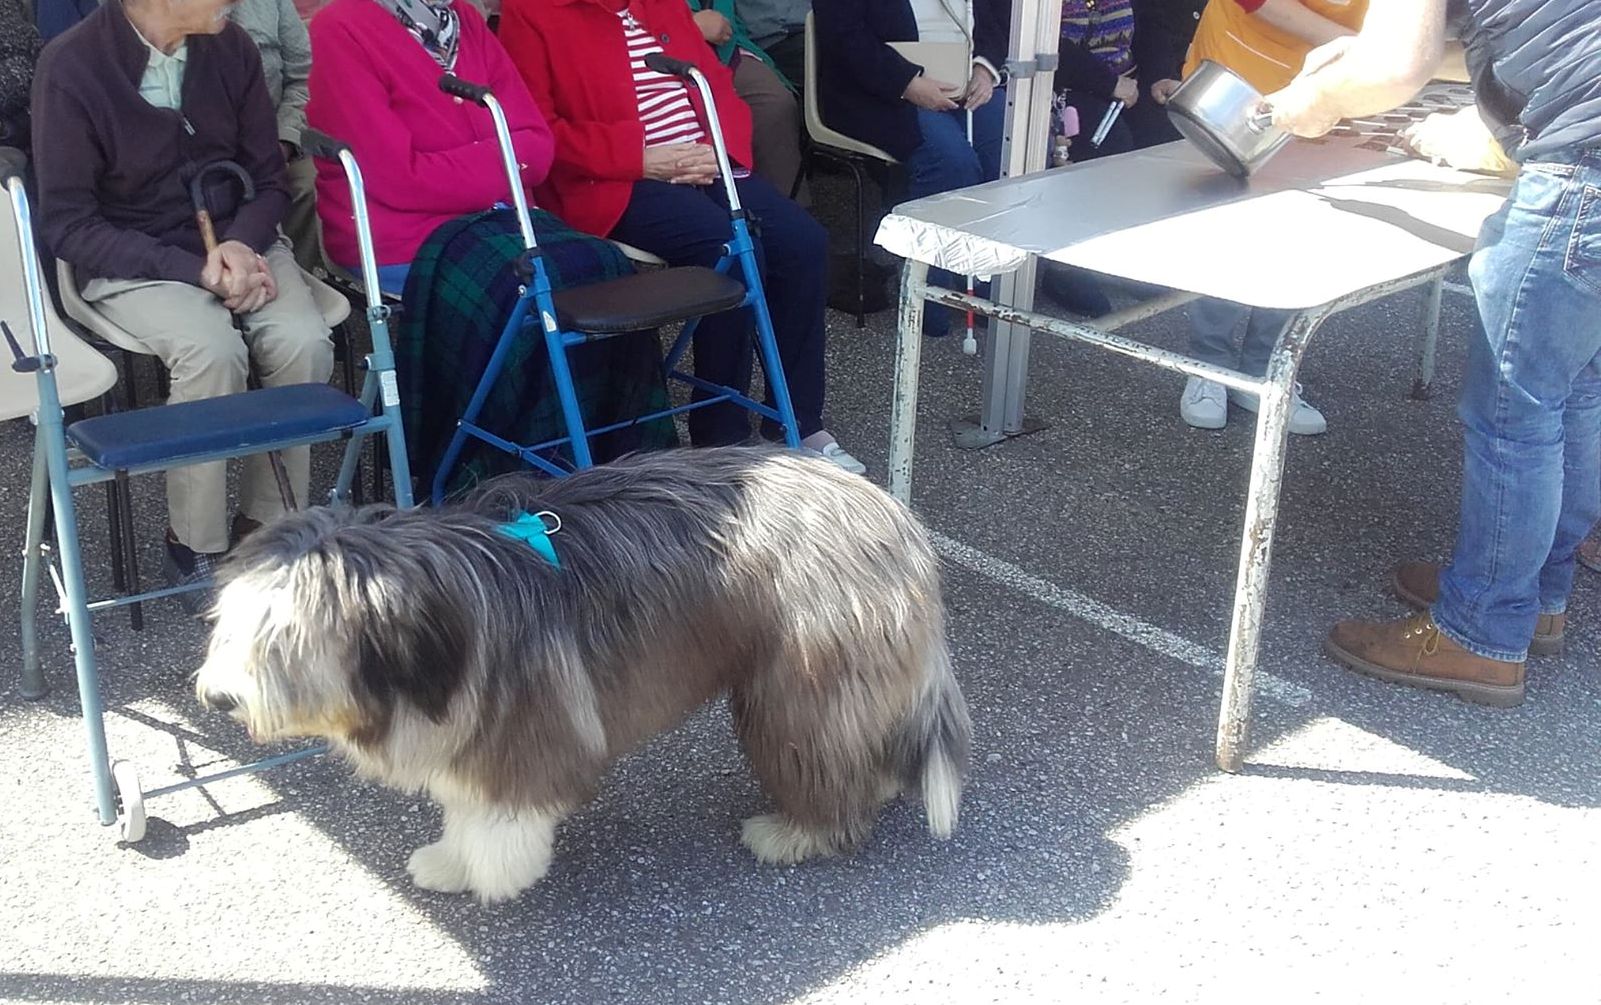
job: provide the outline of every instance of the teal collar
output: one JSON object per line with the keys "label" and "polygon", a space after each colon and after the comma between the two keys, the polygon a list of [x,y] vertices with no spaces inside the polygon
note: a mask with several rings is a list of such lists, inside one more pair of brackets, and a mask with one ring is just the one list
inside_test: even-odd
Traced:
{"label": "teal collar", "polygon": [[561,563],[550,536],[561,529],[561,519],[554,513],[546,511],[531,514],[521,510],[511,522],[499,524],[497,528],[504,535],[524,542],[553,567],[560,569]]}

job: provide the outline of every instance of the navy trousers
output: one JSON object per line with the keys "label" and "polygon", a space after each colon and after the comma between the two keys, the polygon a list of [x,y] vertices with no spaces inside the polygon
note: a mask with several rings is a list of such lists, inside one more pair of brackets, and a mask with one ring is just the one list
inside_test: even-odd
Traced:
{"label": "navy trousers", "polygon": [[[751,176],[736,182],[742,204],[748,211],[777,345],[802,438],[822,430],[826,343],[824,311],[827,288],[827,233],[810,215],[759,177]],[[721,183],[702,187],[643,180],[635,182],[631,201],[609,236],[662,258],[674,266],[714,266],[731,234],[727,202]],[[755,315],[747,310],[706,317],[694,333],[694,371],[699,378],[747,391],[750,383]],[[688,418],[691,441],[698,446],[738,443],[750,438],[749,412],[729,403],[691,411]]]}

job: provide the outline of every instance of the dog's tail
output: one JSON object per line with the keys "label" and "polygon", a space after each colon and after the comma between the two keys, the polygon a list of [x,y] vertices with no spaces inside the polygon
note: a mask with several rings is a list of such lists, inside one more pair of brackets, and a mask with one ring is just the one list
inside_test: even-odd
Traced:
{"label": "dog's tail", "polygon": [[950,838],[958,822],[960,798],[967,772],[971,743],[971,727],[966,703],[951,669],[949,655],[941,638],[933,643],[926,663],[927,673],[919,700],[903,724],[893,750],[893,771],[907,787],[920,790],[930,831],[938,838]]}

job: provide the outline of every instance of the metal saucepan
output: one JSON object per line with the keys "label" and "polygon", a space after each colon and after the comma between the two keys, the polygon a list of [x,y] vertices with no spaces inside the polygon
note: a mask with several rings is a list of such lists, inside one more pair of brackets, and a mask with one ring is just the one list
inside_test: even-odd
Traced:
{"label": "metal saucepan", "polygon": [[1289,139],[1288,133],[1272,124],[1271,110],[1267,108],[1260,93],[1237,74],[1218,63],[1207,60],[1172,94],[1166,107],[1174,127],[1227,173],[1243,179],[1267,162]]}

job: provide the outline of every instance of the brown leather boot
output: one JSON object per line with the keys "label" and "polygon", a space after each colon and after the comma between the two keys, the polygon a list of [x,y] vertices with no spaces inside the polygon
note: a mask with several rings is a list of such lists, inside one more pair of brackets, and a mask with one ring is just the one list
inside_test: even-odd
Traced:
{"label": "brown leather boot", "polygon": [[1381,622],[1342,621],[1334,627],[1324,645],[1326,654],[1347,668],[1391,682],[1451,692],[1468,701],[1498,707],[1515,707],[1524,701],[1525,664],[1488,659],[1469,652],[1442,633],[1425,611],[1397,621]]}
{"label": "brown leather boot", "polygon": [[[1418,610],[1428,610],[1438,598],[1439,566],[1434,563],[1421,561],[1399,563],[1392,572],[1391,587],[1393,594],[1404,603]],[[1566,613],[1551,615],[1540,614],[1529,648],[1530,655],[1547,656],[1561,656],[1564,645]]]}

